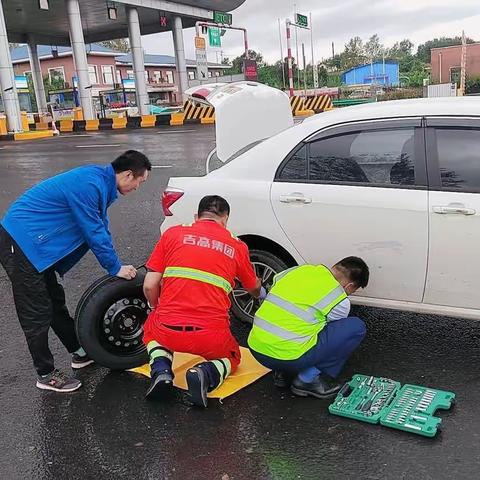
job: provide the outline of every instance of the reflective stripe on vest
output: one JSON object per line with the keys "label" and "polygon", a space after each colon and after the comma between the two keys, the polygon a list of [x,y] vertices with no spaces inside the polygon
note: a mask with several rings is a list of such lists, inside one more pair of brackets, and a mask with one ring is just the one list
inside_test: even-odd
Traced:
{"label": "reflective stripe on vest", "polygon": [[231,293],[232,289],[231,284],[227,280],[220,276],[211,273],[196,269],[184,267],[167,267],[163,275],[164,278],[183,278],[200,281],[220,288],[225,291],[227,295]]}
{"label": "reflective stripe on vest", "polygon": [[269,302],[283,309],[308,323],[317,324],[318,320],[315,313],[319,310],[322,311],[338,298],[344,291],[342,287],[338,286],[313,306],[307,310],[303,310],[292,303],[280,298],[276,294],[269,293],[265,301]]}
{"label": "reflective stripe on vest", "polygon": [[311,338],[311,335],[301,336],[282,328],[264,320],[259,317],[255,316],[254,321],[254,325],[259,328],[271,334],[286,340],[302,344]]}
{"label": "reflective stripe on vest", "polygon": [[326,308],[339,297],[344,293],[343,286],[339,285],[322,299],[313,306],[308,311],[313,314],[318,310],[322,311]]}
{"label": "reflective stripe on vest", "polygon": [[315,309],[310,308],[307,310],[303,310],[292,303],[282,299],[275,294],[269,293],[265,300],[283,309],[308,323],[314,324],[318,322],[314,314]]}

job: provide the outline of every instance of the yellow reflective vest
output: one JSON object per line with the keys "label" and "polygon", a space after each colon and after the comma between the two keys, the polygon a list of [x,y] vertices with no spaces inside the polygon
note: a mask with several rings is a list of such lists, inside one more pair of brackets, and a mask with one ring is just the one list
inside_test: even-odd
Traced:
{"label": "yellow reflective vest", "polygon": [[293,360],[299,358],[317,343],[318,334],[324,327],[327,321],[327,316],[334,307],[348,296],[328,268],[322,265],[304,265],[281,272],[274,277],[274,284],[255,316],[253,326],[248,339],[248,345],[254,351],[273,358],[283,360]]}

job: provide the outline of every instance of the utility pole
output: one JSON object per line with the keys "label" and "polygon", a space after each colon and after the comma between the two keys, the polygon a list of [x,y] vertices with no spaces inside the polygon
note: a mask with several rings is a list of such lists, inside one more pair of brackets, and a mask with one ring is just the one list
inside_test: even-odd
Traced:
{"label": "utility pole", "polygon": [[304,91],[305,97],[307,92],[306,93],[307,88],[306,83],[306,63],[305,50],[305,46],[303,42],[302,43],[302,48],[303,66],[304,85]]}
{"label": "utility pole", "polygon": [[300,64],[299,54],[298,39],[297,17],[297,15],[296,4],[294,4],[294,15],[295,35],[296,53],[296,57],[297,77],[297,85],[299,90],[301,89],[300,70],[299,68]]}
{"label": "utility pole", "polygon": [[466,79],[466,62],[467,58],[466,39],[465,33],[466,32],[462,31],[462,44],[461,63],[461,67],[460,86],[459,91],[460,89],[460,95],[463,96],[465,95]]}
{"label": "utility pole", "polygon": [[294,95],[293,72],[292,64],[291,43],[291,22],[288,18],[286,21],[287,49],[288,63],[289,94],[290,98]]}
{"label": "utility pole", "polygon": [[310,22],[311,52],[312,64],[313,84],[313,88],[316,89],[319,87],[318,71],[315,64],[314,57],[313,31],[312,14],[311,11],[309,15],[310,17]]}
{"label": "utility pole", "polygon": [[282,72],[283,88],[285,89],[286,87],[285,74],[283,50],[282,41],[281,27],[280,18],[278,18],[279,34],[280,51],[281,55],[281,66]]}

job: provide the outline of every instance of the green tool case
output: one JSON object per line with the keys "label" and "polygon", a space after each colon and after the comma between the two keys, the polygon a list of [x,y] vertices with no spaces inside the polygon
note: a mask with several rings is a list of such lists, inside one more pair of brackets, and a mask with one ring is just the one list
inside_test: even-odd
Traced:
{"label": "green tool case", "polygon": [[420,386],[407,384],[402,387],[399,382],[385,378],[355,374],[350,382],[344,385],[329,408],[331,414],[337,415],[373,424],[377,424],[429,437],[434,437],[439,429],[442,420],[434,415],[438,409],[448,410],[455,401],[455,393],[443,391]]}

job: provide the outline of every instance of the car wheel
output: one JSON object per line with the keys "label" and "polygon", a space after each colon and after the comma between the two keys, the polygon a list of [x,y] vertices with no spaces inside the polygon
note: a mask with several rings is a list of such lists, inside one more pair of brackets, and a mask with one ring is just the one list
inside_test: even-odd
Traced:
{"label": "car wheel", "polygon": [[[288,267],[283,260],[268,252],[260,250],[251,250],[250,255],[251,261],[255,269],[257,275],[260,279],[264,288],[268,291],[272,287],[273,281],[273,277],[278,273],[287,269]],[[237,318],[246,323],[252,323],[256,311],[260,305],[259,300],[255,299],[237,282],[231,295],[231,299],[232,303],[231,312]]]}
{"label": "car wheel", "polygon": [[137,367],[148,362],[146,348],[142,341],[144,324],[150,311],[143,293],[144,269],[138,269],[136,279],[128,281],[115,277],[107,276],[103,277],[90,286],[79,301],[75,316],[75,327],[80,344],[95,362],[110,369],[121,370]]}

